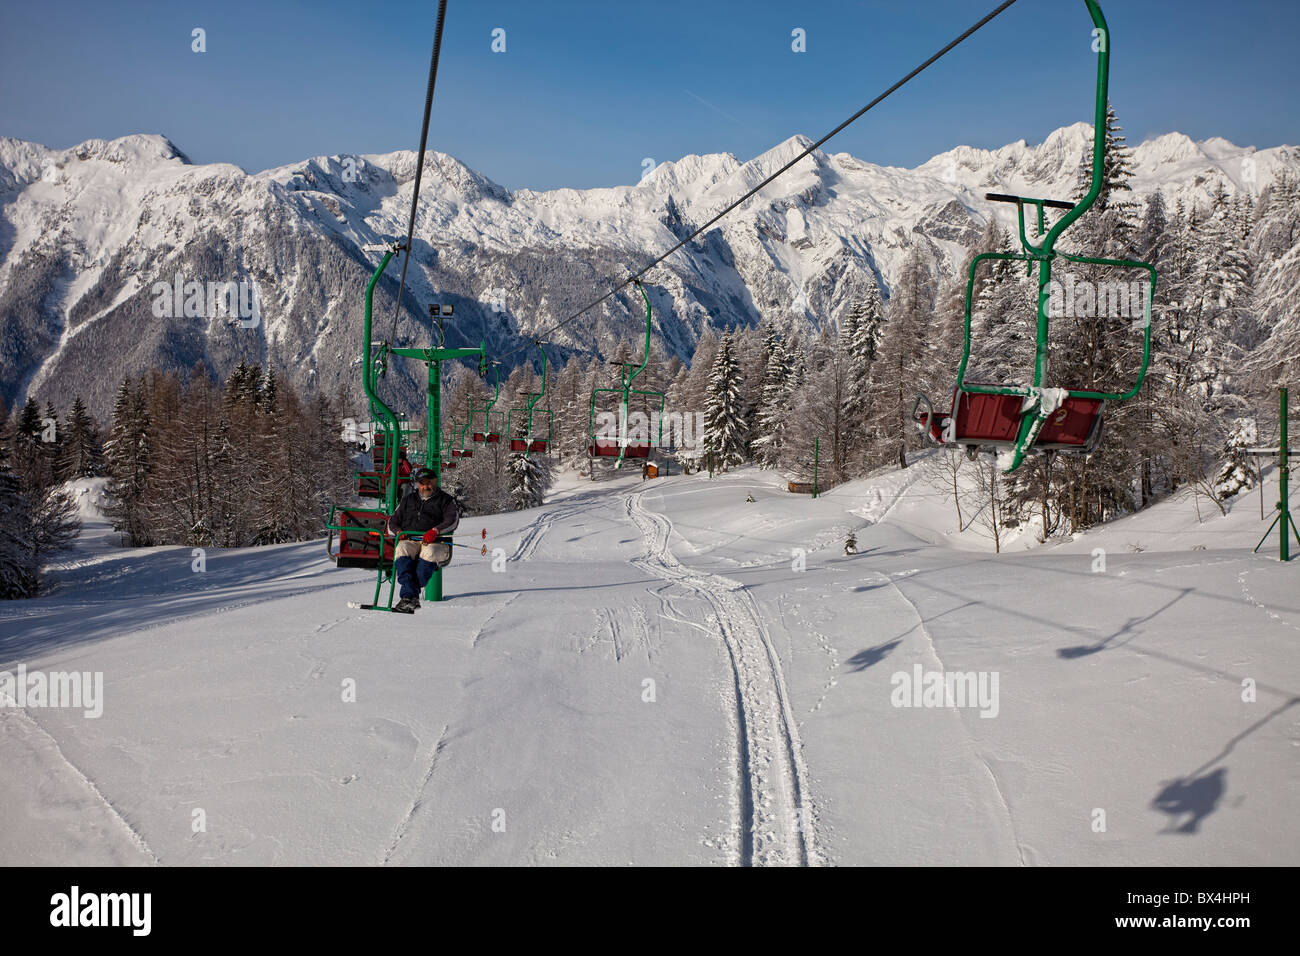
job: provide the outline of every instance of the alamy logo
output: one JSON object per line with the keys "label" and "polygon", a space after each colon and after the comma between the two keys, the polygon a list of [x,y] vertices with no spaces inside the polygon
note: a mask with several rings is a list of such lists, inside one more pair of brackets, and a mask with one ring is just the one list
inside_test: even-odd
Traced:
{"label": "alamy logo", "polygon": [[1125,318],[1134,320],[1133,326],[1144,326],[1149,295],[1149,283],[1143,281],[1125,282],[1102,282],[1080,281],[1068,273],[1063,283],[1055,279],[1050,280],[1049,287],[1048,315],[1053,318]]}
{"label": "alamy logo", "polygon": [[979,708],[981,718],[995,718],[999,711],[999,672],[924,671],[920,664],[915,664],[911,673],[899,671],[891,675],[891,704],[895,707],[953,708],[958,707]]}
{"label": "alamy logo", "polygon": [[135,936],[149,936],[151,929],[151,893],[81,893],[78,886],[73,885],[69,893],[56,893],[51,898],[50,925],[56,927],[131,927]]}
{"label": "alamy logo", "polygon": [[703,412],[672,412],[662,413],[655,411],[648,415],[639,411],[632,411],[623,418],[621,407],[618,412],[610,411],[597,412],[595,416],[595,436],[602,441],[617,441],[624,433],[629,443],[659,442],[662,435],[662,443],[671,447],[693,451],[704,443],[705,417]]}
{"label": "alamy logo", "polygon": [[20,664],[16,674],[0,670],[0,707],[70,708],[83,710],[86,718],[99,718],[103,712],[103,672],[28,672],[25,665]]}
{"label": "alamy logo", "polygon": [[236,317],[239,327],[254,328],[260,324],[260,303],[256,285],[247,278],[237,281],[214,282],[188,281],[178,271],[172,283],[156,282],[151,289],[153,297],[152,310],[156,318],[209,318]]}

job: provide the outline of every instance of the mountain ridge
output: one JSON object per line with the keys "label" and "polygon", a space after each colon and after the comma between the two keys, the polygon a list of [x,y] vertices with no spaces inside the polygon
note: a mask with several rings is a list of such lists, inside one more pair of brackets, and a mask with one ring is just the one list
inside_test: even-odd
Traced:
{"label": "mountain ridge", "polygon": [[[120,379],[152,367],[186,370],[199,361],[221,376],[240,361],[275,364],[305,390],[344,388],[357,394],[363,287],[378,257],[366,248],[405,234],[417,153],[322,155],[251,174],[229,163],[193,164],[179,147],[161,134],[135,134],[58,149],[0,137],[0,326],[6,346],[0,356],[0,396],[12,405],[29,395],[65,404],[76,391],[104,418]],[[912,169],[876,165],[845,153],[815,151],[649,275],[655,306],[654,340],[665,353],[687,356],[705,331],[759,322],[814,329],[836,322],[873,281],[887,294],[908,247],[919,242],[939,268],[951,272],[993,214],[1009,225],[1015,210],[983,202],[986,190],[1068,199],[1092,126],[1078,123],[1054,131],[1038,146],[1022,140],[992,150],[960,145]],[[689,155],[657,165],[636,184],[588,189],[510,190],[446,153],[427,153],[411,270],[396,337],[402,345],[428,341],[424,304],[442,300],[458,306],[448,339],[506,351],[582,307],[629,273],[642,267],[812,144],[798,133],[747,161],[728,153]],[[1300,150],[1285,146],[1262,150],[1168,132],[1133,148],[1134,190],[1140,197],[1158,188],[1170,199],[1204,199],[1217,180],[1256,194],[1283,169],[1300,172]],[[223,316],[156,316],[151,290],[179,275],[192,282],[256,282],[261,314],[252,328]],[[575,353],[606,356],[637,332],[639,303],[624,292],[554,335],[556,360]],[[397,270],[392,267],[376,289],[377,337],[392,334]],[[399,400],[418,401],[421,384],[415,371],[396,367],[389,377]]]}

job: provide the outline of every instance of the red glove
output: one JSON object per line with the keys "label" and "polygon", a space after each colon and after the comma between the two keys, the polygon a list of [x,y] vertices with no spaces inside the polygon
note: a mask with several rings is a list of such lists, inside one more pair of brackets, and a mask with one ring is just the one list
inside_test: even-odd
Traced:
{"label": "red glove", "polygon": [[438,540],[439,536],[437,529],[431,529],[425,533],[421,540],[424,545],[429,545],[436,542]]}

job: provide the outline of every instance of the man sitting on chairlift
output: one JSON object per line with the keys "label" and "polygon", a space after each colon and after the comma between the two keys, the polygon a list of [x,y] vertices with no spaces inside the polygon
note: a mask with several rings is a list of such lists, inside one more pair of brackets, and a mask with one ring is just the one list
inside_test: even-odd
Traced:
{"label": "man sitting on chairlift", "polygon": [[451,561],[452,551],[450,544],[438,539],[453,533],[458,524],[458,511],[454,498],[437,487],[436,475],[430,468],[421,468],[415,475],[416,487],[407,493],[388,522],[388,532],[393,535],[403,532],[415,535],[401,538],[395,549],[394,573],[400,586],[400,600],[393,610],[410,613],[420,607],[419,596],[436,568],[444,567]]}

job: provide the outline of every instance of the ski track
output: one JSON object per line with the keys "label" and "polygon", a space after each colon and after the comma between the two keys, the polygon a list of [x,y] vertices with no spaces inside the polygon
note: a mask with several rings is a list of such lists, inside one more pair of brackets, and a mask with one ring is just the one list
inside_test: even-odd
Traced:
{"label": "ski track", "polygon": [[507,560],[513,562],[530,560],[537,550],[543,538],[551,528],[555,520],[566,518],[585,510],[581,507],[561,507],[543,512],[526,529],[514,553]]}
{"label": "ski track", "polygon": [[[1024,856],[1024,850],[1008,803],[997,778],[991,766],[980,750],[975,739],[967,727],[961,709],[953,708],[954,714],[966,737],[968,748],[973,757],[978,760],[987,775],[999,805],[1005,814],[1009,830],[1022,866],[1028,865]],[[898,586],[893,576],[877,571],[872,571],[885,581],[911,609],[917,620],[917,626],[938,666],[942,673],[947,670],[932,636],[919,609]]]}
{"label": "ski track", "polygon": [[415,816],[424,802],[424,795],[434,773],[445,742],[449,725],[444,724],[430,756],[426,772],[413,798],[386,849],[381,860],[381,865],[388,865],[401,842],[406,835]]}
{"label": "ski track", "polygon": [[100,801],[127,838],[139,851],[147,856],[150,863],[159,866],[160,860],[143,837],[104,794],[90,777],[80,770],[65,754],[57,739],[46,730],[25,709],[6,708],[6,712],[14,715],[29,725],[38,734],[47,739],[59,759],[85,787],[91,794]]}
{"label": "ski track", "polygon": [[820,862],[815,843],[815,815],[797,725],[792,712],[780,660],[758,608],[741,583],[718,575],[694,572],[679,562],[668,548],[673,529],[671,519],[645,508],[643,491],[625,497],[626,514],[644,537],[646,551],[632,562],[645,571],[701,596],[713,609],[713,633],[721,637],[728,652],[734,679],[738,793],[733,805],[733,825],[739,832],[739,862],[743,865],[815,865]]}
{"label": "ski track", "polygon": [[488,625],[500,614],[504,611],[519,597],[521,592],[514,592],[503,604],[492,612],[478,627],[471,642],[471,647],[477,647],[479,641],[483,638]]}

